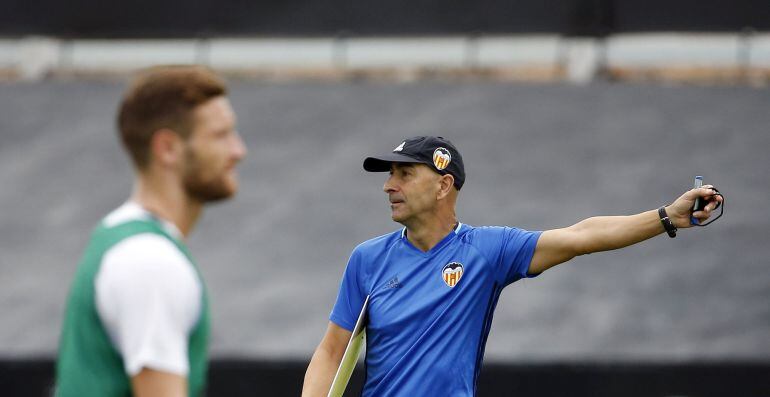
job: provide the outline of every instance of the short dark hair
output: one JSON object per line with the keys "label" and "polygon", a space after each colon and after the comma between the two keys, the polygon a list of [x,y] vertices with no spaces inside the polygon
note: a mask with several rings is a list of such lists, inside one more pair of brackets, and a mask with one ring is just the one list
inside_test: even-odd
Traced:
{"label": "short dark hair", "polygon": [[117,123],[122,142],[136,167],[140,169],[145,168],[149,161],[149,144],[153,134],[160,129],[168,128],[180,134],[183,138],[187,138],[192,131],[191,114],[194,108],[214,98],[228,94],[225,82],[212,71],[204,67],[192,66],[163,66],[150,68],[140,72],[125,92],[118,111]]}

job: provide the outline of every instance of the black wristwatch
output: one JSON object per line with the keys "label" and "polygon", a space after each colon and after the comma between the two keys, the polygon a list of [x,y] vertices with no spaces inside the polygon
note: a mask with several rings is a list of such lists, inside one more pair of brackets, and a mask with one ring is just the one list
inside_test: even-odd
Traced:
{"label": "black wristwatch", "polygon": [[661,207],[657,210],[662,224],[666,232],[670,238],[676,237],[676,233],[678,229],[674,225],[671,221],[666,212],[665,207]]}

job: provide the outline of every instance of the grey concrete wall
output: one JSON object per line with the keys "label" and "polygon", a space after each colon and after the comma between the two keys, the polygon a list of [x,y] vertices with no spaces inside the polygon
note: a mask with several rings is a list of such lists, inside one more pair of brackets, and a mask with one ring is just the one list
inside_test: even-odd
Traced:
{"label": "grey concrete wall", "polygon": [[[768,196],[770,97],[766,89],[635,85],[521,85],[488,83],[338,84],[270,84],[232,81],[233,99],[250,156],[241,164],[242,190],[233,201],[208,208],[189,244],[208,280],[214,313],[213,352],[215,356],[307,359],[323,333],[349,251],[360,241],[399,228],[390,219],[385,195],[380,191],[385,176],[365,173],[360,164],[365,155],[391,149],[405,136],[428,133],[450,137],[465,155],[468,177],[458,208],[461,221],[475,225],[492,224],[544,229],[565,226],[595,214],[631,214],[668,203],[690,186],[696,173],[717,184],[727,197],[725,217],[706,229],[682,231],[675,240],[662,236],[625,250],[580,257],[531,280],[517,282],[503,292],[487,347],[487,358],[493,361],[567,360],[611,360],[770,359],[770,253]],[[67,286],[91,228],[107,211],[121,204],[130,191],[131,172],[114,133],[113,115],[123,84],[115,82],[47,82],[24,84],[0,84],[0,304],[0,356],[15,357],[54,354]]]}

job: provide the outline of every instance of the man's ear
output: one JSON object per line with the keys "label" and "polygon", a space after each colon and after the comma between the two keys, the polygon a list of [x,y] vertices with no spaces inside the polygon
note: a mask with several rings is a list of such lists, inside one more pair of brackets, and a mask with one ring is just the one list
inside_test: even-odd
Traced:
{"label": "man's ear", "polygon": [[450,174],[446,174],[441,176],[439,182],[440,184],[440,188],[438,192],[438,199],[442,199],[446,197],[454,187],[454,177]]}
{"label": "man's ear", "polygon": [[152,161],[155,161],[163,165],[171,165],[177,162],[183,151],[183,144],[181,136],[173,130],[165,128],[154,132],[151,138],[150,145]]}

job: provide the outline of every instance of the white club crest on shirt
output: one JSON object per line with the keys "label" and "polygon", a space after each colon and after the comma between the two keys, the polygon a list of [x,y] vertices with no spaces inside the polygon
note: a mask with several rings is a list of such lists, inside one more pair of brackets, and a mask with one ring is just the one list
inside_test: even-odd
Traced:
{"label": "white club crest on shirt", "polygon": [[463,274],[464,269],[462,264],[458,262],[451,262],[444,266],[442,272],[442,277],[446,285],[452,288],[458,284]]}

